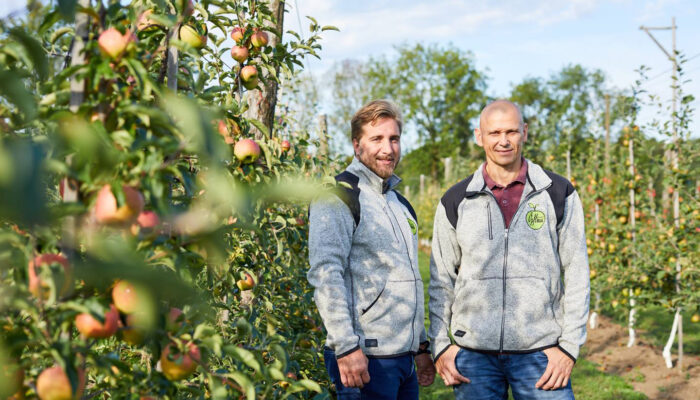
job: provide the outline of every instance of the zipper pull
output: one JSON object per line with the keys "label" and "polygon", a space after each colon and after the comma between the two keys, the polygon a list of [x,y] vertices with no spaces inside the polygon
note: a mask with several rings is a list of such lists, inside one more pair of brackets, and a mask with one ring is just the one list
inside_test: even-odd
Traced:
{"label": "zipper pull", "polygon": [[506,228],[504,232],[504,238],[507,238],[508,236],[508,228]]}

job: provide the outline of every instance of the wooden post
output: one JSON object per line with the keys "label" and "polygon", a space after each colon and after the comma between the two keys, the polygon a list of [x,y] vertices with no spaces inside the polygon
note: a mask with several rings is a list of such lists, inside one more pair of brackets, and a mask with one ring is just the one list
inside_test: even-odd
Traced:
{"label": "wooden post", "polygon": [[444,181],[447,185],[451,180],[452,164],[452,159],[451,157],[447,157],[443,159],[445,171],[444,172]]}
{"label": "wooden post", "polygon": [[604,160],[604,169],[606,176],[610,176],[610,97],[607,93],[605,96],[605,137]]}
{"label": "wooden post", "polygon": [[319,137],[320,141],[319,152],[318,152],[320,156],[327,157],[328,155],[328,138],[327,121],[327,117],[325,114],[321,114],[318,119],[319,125]]}
{"label": "wooden post", "polygon": [[[76,13],[75,20],[75,34],[71,54],[71,67],[79,65],[85,64],[85,59],[84,50],[89,30],[89,17],[87,13]],[[76,219],[73,215],[65,218],[63,226],[62,250],[70,260],[74,256],[76,229]],[[70,86],[70,93],[69,108],[71,112],[77,113],[84,100],[85,94],[85,83],[84,79],[78,79],[75,74],[71,77]],[[79,195],[77,183],[67,178],[62,178],[63,193],[62,202],[79,202]],[[78,4],[82,8],[90,8],[90,0],[80,0]],[[67,163],[71,164],[71,156],[68,156]]]}

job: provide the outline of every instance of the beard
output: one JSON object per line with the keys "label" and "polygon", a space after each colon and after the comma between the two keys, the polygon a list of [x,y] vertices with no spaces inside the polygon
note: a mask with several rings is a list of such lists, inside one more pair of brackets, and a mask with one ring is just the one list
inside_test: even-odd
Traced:
{"label": "beard", "polygon": [[[393,157],[380,157],[369,155],[361,149],[356,153],[357,158],[367,167],[373,172],[377,175],[383,179],[387,179],[392,176],[397,165],[400,159],[400,154]],[[392,162],[388,165],[378,162],[381,160],[391,160]]]}

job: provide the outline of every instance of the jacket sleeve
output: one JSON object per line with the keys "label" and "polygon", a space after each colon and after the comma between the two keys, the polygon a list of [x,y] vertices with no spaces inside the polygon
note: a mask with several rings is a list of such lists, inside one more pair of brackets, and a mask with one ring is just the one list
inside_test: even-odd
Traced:
{"label": "jacket sleeve", "polygon": [[349,271],[348,261],[351,247],[354,227],[354,220],[348,207],[336,195],[311,203],[309,211],[309,254],[310,268],[307,274],[308,281],[314,288],[314,299],[327,332],[327,345],[335,351],[337,359],[359,349],[359,336],[354,332],[352,316],[353,314],[349,300],[353,295],[347,291],[345,284],[346,275]]}
{"label": "jacket sleeve", "polygon": [[430,326],[429,333],[434,361],[438,359],[451,343],[449,335],[449,329],[452,312],[451,311],[454,299],[454,288],[457,275],[457,269],[461,261],[461,250],[457,241],[455,230],[447,218],[443,204],[439,202],[435,216],[430,267],[429,302],[429,312]]}
{"label": "jacket sleeve", "polygon": [[584,344],[586,337],[586,326],[589,309],[590,285],[588,259],[585,233],[583,207],[578,195],[575,191],[567,197],[565,204],[565,216],[559,229],[559,254],[564,280],[564,291],[563,300],[564,312],[563,331],[559,341],[559,347],[570,357],[575,361],[578,356],[580,347]]}

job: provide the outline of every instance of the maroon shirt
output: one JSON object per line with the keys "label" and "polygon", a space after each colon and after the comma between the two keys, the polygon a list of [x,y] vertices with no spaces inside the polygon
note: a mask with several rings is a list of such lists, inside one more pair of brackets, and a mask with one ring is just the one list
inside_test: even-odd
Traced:
{"label": "maroon shirt", "polygon": [[523,158],[521,164],[521,168],[518,175],[513,182],[504,187],[490,178],[487,172],[485,163],[482,169],[483,177],[486,184],[493,193],[496,199],[500,209],[504,217],[506,228],[508,228],[514,215],[517,210],[523,192],[527,174],[527,163]]}

